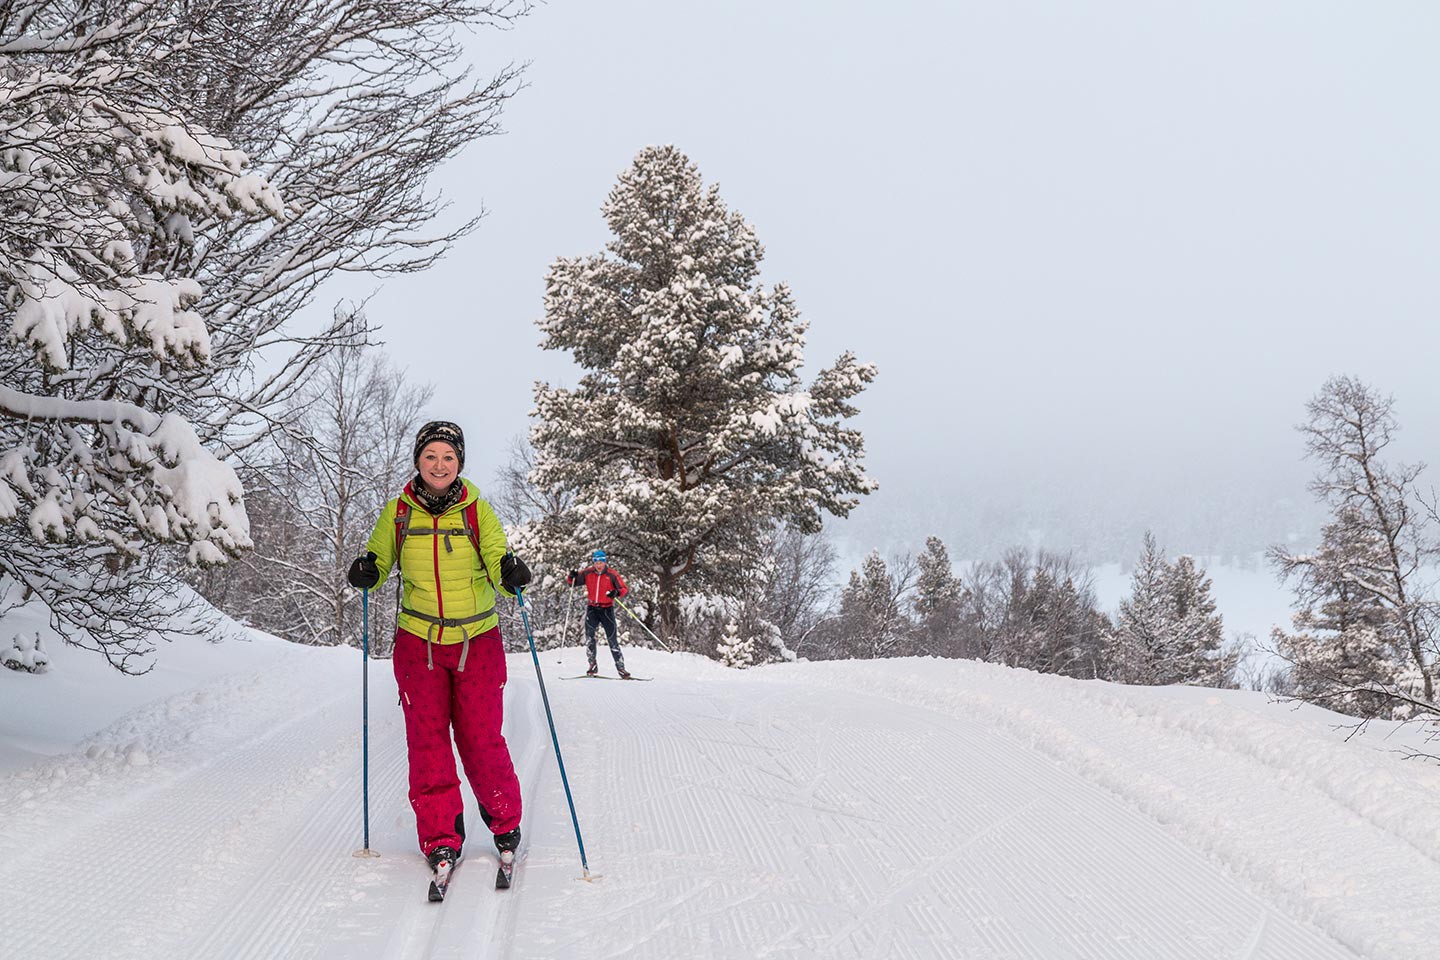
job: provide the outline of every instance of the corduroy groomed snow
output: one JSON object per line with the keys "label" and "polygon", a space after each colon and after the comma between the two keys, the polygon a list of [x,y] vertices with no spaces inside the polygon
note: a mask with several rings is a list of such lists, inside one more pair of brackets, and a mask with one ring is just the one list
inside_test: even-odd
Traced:
{"label": "corduroy groomed snow", "polygon": [[463,430],[456,424],[448,421],[431,421],[420,428],[417,434],[413,454],[413,458],[417,465],[422,451],[427,444],[437,441],[442,441],[451,445],[455,450],[459,469],[463,470],[465,458]]}

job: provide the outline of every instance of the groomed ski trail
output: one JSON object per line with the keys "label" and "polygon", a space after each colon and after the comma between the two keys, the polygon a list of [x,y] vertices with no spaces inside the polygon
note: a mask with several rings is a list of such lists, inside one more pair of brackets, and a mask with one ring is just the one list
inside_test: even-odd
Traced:
{"label": "groomed ski trail", "polygon": [[[529,654],[510,656],[506,730],[527,804],[514,890],[494,890],[495,855],[465,787],[470,840],[444,904],[429,904],[406,795],[403,724],[387,662],[371,669],[371,845],[383,856],[361,860],[358,654],[297,648],[264,674],[218,681],[139,709],[75,751],[0,779],[1,942],[18,957],[215,958],[718,958],[960,958],[964,960],[1418,960],[1427,956],[1430,892],[1439,880],[1428,774],[1262,704],[1256,696],[1195,690],[1136,690],[946,660],[779,665],[738,672],[694,656],[626,651],[656,684],[550,684],[548,688],[595,882],[585,884]],[[581,649],[542,654],[547,680],[584,667]],[[1404,894],[1375,891],[1365,871],[1398,870]],[[1361,849],[1374,861],[1337,870]]]}
{"label": "groomed ski trail", "polygon": [[835,665],[851,682],[842,698],[806,682],[811,664],[741,672],[705,665],[682,690],[675,679],[652,689],[600,684],[566,686],[566,710],[592,719],[570,776],[610,801],[608,822],[587,820],[592,862],[601,862],[607,883],[574,895],[582,914],[609,918],[606,924],[569,929],[575,910],[549,917],[521,907],[532,956],[640,957],[1009,958],[1016,960],[1335,960],[1359,956],[1310,924],[1258,896],[1141,811],[979,718],[958,717],[862,690],[867,663]]}
{"label": "groomed ski trail", "polygon": [[[120,749],[103,746],[40,768],[60,805],[85,811],[80,816],[50,817],[20,776],[19,813],[0,836],[0,880],[8,900],[0,926],[7,957],[144,958],[187,956],[247,960],[251,958],[504,956],[514,928],[506,915],[523,885],[525,845],[514,889],[499,893],[492,887],[496,857],[466,786],[466,820],[472,842],[444,905],[425,901],[428,870],[417,849],[408,801],[404,731],[388,661],[371,664],[370,731],[371,847],[380,858],[352,857],[362,845],[359,656],[353,653],[331,671],[279,672],[216,684],[142,710],[94,738],[100,745],[123,739]],[[507,732],[526,800],[535,796],[546,774],[549,745],[532,671],[507,698]],[[77,804],[68,787],[78,785],[80,798],[119,781],[121,797]],[[245,708],[251,696],[268,704],[266,709]],[[85,775],[97,763],[111,769]]]}

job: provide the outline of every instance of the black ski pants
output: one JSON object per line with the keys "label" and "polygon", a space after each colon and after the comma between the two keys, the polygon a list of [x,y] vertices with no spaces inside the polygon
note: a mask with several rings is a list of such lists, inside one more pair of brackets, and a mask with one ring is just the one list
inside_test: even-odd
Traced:
{"label": "black ski pants", "polygon": [[596,665],[597,651],[596,629],[603,625],[617,670],[625,670],[622,653],[617,638],[616,617],[614,607],[607,607],[596,605],[588,605],[585,626],[588,661],[590,666]]}

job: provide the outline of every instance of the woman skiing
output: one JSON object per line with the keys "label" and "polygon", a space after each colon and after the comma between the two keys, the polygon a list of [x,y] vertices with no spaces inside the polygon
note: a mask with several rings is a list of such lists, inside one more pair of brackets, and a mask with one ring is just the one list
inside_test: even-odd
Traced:
{"label": "woman skiing", "polygon": [[497,882],[506,883],[520,838],[521,793],[506,742],[501,732],[506,661],[498,624],[496,582],[511,597],[531,580],[525,564],[508,552],[504,531],[490,506],[459,473],[464,465],[464,435],[457,424],[438,420],[421,427],[413,447],[417,474],[384,508],[367,543],[367,554],[354,560],[347,578],[354,587],[372,589],[383,582],[398,562],[403,586],[392,663],[405,719],[409,767],[409,800],[415,812],[419,845],[436,875],[430,897],[439,900],[464,843],[463,800],[452,751],[451,730],[468,780],[501,856],[502,872]]}

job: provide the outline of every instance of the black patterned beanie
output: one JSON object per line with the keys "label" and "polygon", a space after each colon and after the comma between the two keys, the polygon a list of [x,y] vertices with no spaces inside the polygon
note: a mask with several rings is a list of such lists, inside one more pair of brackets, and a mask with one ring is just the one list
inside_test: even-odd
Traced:
{"label": "black patterned beanie", "polygon": [[447,421],[432,421],[419,428],[414,447],[414,461],[418,465],[420,455],[425,446],[433,442],[440,441],[450,444],[455,450],[459,469],[463,470],[465,459],[464,437],[463,432],[457,424]]}

